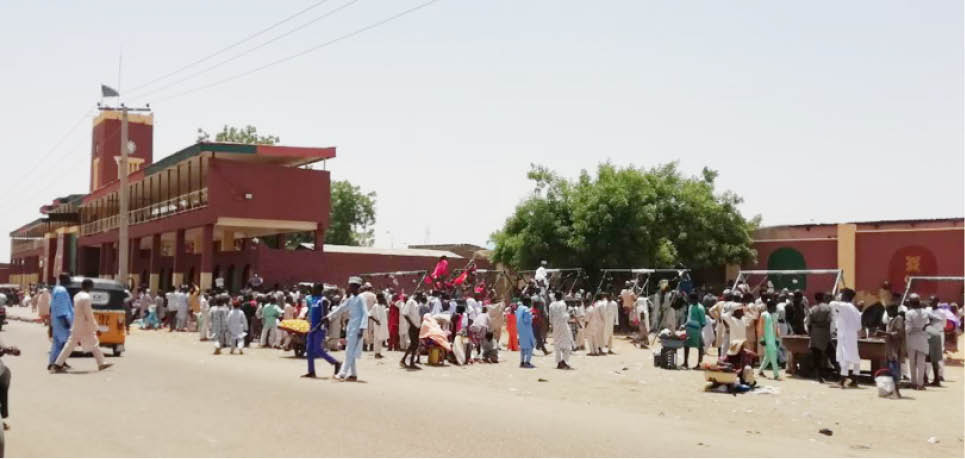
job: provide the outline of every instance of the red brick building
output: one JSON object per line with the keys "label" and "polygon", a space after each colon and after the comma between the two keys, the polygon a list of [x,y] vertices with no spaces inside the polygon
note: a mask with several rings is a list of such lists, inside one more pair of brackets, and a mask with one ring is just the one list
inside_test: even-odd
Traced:
{"label": "red brick building", "polygon": [[[129,115],[129,186],[121,191],[118,177],[120,112],[104,112],[93,121],[89,193],[58,198],[40,209],[46,215],[11,232],[10,282],[26,285],[38,282],[51,282],[64,270],[85,276],[111,278],[117,274],[118,243],[129,244],[129,282],[157,289],[192,282],[206,288],[220,277],[228,288],[237,289],[256,272],[270,285],[312,280],[343,284],[349,275],[375,271],[429,269],[440,255],[462,258],[446,250],[389,250],[308,244],[313,250],[291,250],[286,243],[295,233],[302,239],[323,241],[330,210],[330,172],[306,167],[336,157],[335,147],[301,147],[214,143],[196,143],[158,161],[153,160],[153,115]],[[129,240],[118,241],[119,192],[129,193]]]}
{"label": "red brick building", "polygon": [[[754,235],[754,247],[757,251],[757,263],[742,267],[747,269],[843,269],[845,286],[857,289],[860,298],[869,300],[876,296],[883,282],[889,281],[894,291],[903,291],[907,276],[962,276],[965,271],[965,219],[959,218],[942,219],[879,221],[833,224],[810,224],[768,227],[759,229]],[[961,283],[922,282],[914,288],[922,294],[937,294],[943,299],[961,302],[963,287]],[[812,276],[807,279],[806,290],[811,294],[819,289],[828,290],[833,282],[831,277]],[[736,274],[736,267],[728,267],[728,278],[733,279]]]}

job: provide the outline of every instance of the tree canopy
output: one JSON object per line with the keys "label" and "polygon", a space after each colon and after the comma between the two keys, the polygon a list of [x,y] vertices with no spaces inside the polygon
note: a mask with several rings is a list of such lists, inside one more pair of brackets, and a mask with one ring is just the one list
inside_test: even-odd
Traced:
{"label": "tree canopy", "polygon": [[332,182],[331,191],[331,209],[329,226],[325,234],[325,243],[342,245],[369,246],[374,242],[374,231],[371,227],[375,222],[375,210],[376,192],[364,192],[357,186],[353,185],[346,180]]}
{"label": "tree canopy", "polygon": [[520,203],[501,229],[490,236],[495,246],[493,260],[517,268],[532,269],[543,259],[558,267],[582,267],[592,275],[603,268],[669,267],[699,268],[751,261],[756,255],[751,246],[751,232],[759,224],[759,216],[747,221],[736,208],[742,198],[731,192],[715,193],[716,171],[704,168],[700,177],[686,177],[679,171],[676,163],[668,163],[647,170],[604,163],[598,166],[595,177],[584,170],[576,180],[569,180],[542,166],[532,165],[527,177],[536,184],[533,193]]}
{"label": "tree canopy", "polygon": [[[232,126],[224,125],[223,129],[215,135],[215,142],[228,142],[248,144],[270,145],[274,145],[281,141],[279,137],[271,135],[259,135],[256,127],[250,125],[240,128]],[[199,127],[198,132],[197,142],[206,142],[210,141],[210,134]]]}

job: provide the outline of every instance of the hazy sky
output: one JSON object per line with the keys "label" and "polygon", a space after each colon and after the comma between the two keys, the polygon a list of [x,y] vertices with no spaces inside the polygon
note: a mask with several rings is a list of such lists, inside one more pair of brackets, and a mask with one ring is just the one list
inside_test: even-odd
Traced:
{"label": "hazy sky", "polygon": [[[532,187],[524,176],[530,163],[544,164],[570,177],[603,161],[648,166],[675,160],[690,175],[707,166],[719,170],[718,186],[744,196],[744,215],[762,214],[765,224],[961,216],[963,212],[963,7],[962,1],[630,1],[442,0],[400,19],[243,78],[178,97],[172,97],[321,44],[419,4],[420,0],[331,0],[252,41],[140,91],[126,91],[208,55],[317,2],[313,0],[272,1],[60,2],[5,0],[0,4],[0,124],[3,134],[0,227],[4,234],[39,216],[38,208],[55,196],[87,191],[91,115],[56,148],[51,148],[99,99],[99,83],[118,84],[118,54],[124,55],[120,89],[130,102],[149,101],[155,110],[155,160],[193,143],[198,126],[214,132],[224,124],[251,124],[291,145],[338,147],[338,157],[327,164],[334,179],[346,179],[378,193],[377,245],[464,242],[484,244]],[[238,59],[139,100],[136,94],[185,78],[345,5],[344,9]],[[0,242],[0,261],[9,259],[9,244]]]}

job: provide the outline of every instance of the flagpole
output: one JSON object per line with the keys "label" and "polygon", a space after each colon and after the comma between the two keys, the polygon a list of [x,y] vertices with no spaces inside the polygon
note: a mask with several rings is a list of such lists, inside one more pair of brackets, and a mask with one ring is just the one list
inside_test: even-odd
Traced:
{"label": "flagpole", "polygon": [[[116,280],[130,287],[129,272],[129,255],[130,251],[129,228],[129,205],[130,193],[128,181],[130,172],[128,164],[130,151],[128,139],[129,111],[150,111],[149,105],[143,108],[132,108],[120,103],[118,107],[109,107],[98,104],[98,108],[103,111],[121,111],[120,155],[118,167],[119,187],[117,191],[119,208],[118,215],[118,269]],[[119,97],[119,92],[108,87],[102,85],[102,96],[113,97]],[[119,80],[120,78],[120,60],[119,62]]]}

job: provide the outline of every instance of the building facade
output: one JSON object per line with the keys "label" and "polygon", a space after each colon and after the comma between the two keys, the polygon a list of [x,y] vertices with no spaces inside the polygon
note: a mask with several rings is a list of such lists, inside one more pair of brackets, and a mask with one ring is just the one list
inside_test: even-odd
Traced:
{"label": "building facade", "polygon": [[[965,219],[957,218],[947,219],[878,221],[832,224],[813,224],[767,227],[757,230],[754,235],[754,247],[757,251],[757,262],[742,267],[746,269],[842,269],[845,286],[856,289],[860,300],[877,302],[878,292],[885,281],[889,282],[893,291],[903,292],[908,276],[965,276]],[[919,282],[913,288],[922,295],[937,294],[941,299],[962,302],[963,285],[959,282]],[[832,276],[798,276],[776,281],[778,287],[802,287],[810,294],[820,290],[829,291],[833,284]],[[728,268],[727,278],[733,279],[737,274],[737,266]]]}
{"label": "building facade", "polygon": [[[153,160],[153,115],[129,115],[129,161],[127,190],[119,189],[120,113],[106,111],[93,121],[89,192],[58,198],[41,208],[42,217],[11,232],[10,282],[27,286],[38,282],[52,283],[62,271],[91,277],[114,278],[118,270],[119,244],[129,244],[129,285],[145,285],[156,291],[187,283],[209,288],[217,283],[236,291],[256,272],[268,286],[313,280],[342,284],[349,276],[358,272],[429,268],[440,255],[461,258],[449,251],[411,250],[382,251],[369,248],[362,250],[322,244],[330,213],[330,172],[306,167],[336,157],[335,147],[300,147],[204,142],[189,146],[158,161]],[[123,192],[129,194],[129,240],[118,241],[119,196]],[[312,250],[303,250],[307,239]]]}

